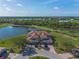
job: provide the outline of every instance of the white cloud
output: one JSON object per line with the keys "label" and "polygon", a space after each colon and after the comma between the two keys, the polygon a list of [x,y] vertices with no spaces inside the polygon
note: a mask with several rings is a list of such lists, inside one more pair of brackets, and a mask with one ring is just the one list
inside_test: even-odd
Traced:
{"label": "white cloud", "polygon": [[24,6],[20,3],[18,3],[17,6],[21,7]]}
{"label": "white cloud", "polygon": [[5,7],[8,5],[4,4],[1,6]]}
{"label": "white cloud", "polygon": [[9,2],[13,0],[5,0]]}
{"label": "white cloud", "polygon": [[11,8],[7,7],[4,8],[8,11],[11,11]]}
{"label": "white cloud", "polygon": [[52,8],[55,10],[58,10],[60,8],[56,6]]}

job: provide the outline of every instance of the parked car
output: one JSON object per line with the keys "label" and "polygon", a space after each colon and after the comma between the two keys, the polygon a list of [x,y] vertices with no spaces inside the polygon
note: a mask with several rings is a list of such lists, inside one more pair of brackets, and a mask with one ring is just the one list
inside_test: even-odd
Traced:
{"label": "parked car", "polygon": [[50,49],[46,43],[44,46],[45,50],[50,50]]}
{"label": "parked car", "polygon": [[75,57],[79,58],[79,48],[74,48],[76,49],[72,49],[72,53]]}
{"label": "parked car", "polygon": [[27,49],[26,47],[22,53],[23,56],[26,56],[36,54],[36,53],[35,49],[28,47]]}
{"label": "parked car", "polygon": [[0,52],[0,59],[4,59],[7,58],[7,57],[9,54],[6,49],[2,49]]}

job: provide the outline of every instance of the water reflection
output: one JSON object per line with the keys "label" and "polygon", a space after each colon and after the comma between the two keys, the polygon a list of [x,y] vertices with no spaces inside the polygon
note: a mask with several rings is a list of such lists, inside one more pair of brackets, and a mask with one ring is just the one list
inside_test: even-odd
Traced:
{"label": "water reflection", "polygon": [[8,28],[14,28],[12,26],[8,26]]}

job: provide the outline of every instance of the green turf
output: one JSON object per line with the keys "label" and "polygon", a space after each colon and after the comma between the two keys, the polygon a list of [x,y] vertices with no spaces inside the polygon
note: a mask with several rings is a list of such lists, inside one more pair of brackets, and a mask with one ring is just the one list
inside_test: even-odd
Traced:
{"label": "green turf", "polygon": [[63,34],[55,32],[51,32],[52,35],[56,41],[55,40],[55,45],[54,46],[57,52],[60,53],[67,52],[70,51],[73,47],[74,49],[75,43],[74,45],[74,40],[73,39],[75,38],[68,36],[67,36]]}
{"label": "green turf", "polygon": [[6,23],[4,24],[0,24],[0,28],[2,28],[8,26],[12,26],[14,24],[10,24]]}
{"label": "green turf", "polygon": [[12,48],[16,51],[14,52],[17,52],[19,51],[19,46],[16,45],[16,43],[26,38],[26,36],[24,35],[20,35],[22,36],[14,37],[13,37],[9,39],[1,40],[0,43],[0,47],[6,47],[8,49]]}

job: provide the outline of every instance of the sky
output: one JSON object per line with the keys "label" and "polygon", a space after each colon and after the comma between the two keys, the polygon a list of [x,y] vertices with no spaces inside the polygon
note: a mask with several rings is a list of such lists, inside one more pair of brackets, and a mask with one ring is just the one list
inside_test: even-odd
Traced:
{"label": "sky", "polygon": [[0,16],[79,16],[79,0],[0,0]]}

